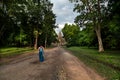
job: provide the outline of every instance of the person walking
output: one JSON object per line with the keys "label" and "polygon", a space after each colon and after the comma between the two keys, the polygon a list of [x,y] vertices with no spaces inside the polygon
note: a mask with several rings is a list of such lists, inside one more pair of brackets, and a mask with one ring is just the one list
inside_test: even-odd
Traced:
{"label": "person walking", "polygon": [[45,47],[41,46],[38,48],[39,52],[39,61],[42,62],[44,61],[44,48]]}

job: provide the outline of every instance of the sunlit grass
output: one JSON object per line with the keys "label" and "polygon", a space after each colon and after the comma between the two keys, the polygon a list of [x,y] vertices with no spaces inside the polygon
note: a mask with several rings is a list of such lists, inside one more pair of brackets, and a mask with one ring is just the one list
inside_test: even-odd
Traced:
{"label": "sunlit grass", "polygon": [[8,57],[10,57],[21,54],[26,51],[31,51],[33,49],[31,48],[22,48],[14,47],[11,47],[7,48],[1,48],[0,50],[0,54],[1,58]]}

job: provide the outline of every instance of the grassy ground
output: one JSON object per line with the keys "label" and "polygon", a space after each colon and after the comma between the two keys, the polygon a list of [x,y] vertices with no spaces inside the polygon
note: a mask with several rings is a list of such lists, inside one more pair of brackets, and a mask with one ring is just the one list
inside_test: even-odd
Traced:
{"label": "grassy ground", "polygon": [[75,56],[76,56],[81,60],[88,66],[89,66],[97,71],[97,72],[108,80],[120,80],[120,69],[119,71],[120,67],[120,51],[118,51],[108,50],[103,53],[99,53],[98,50],[94,49],[90,49],[85,47],[71,47],[66,49],[68,49],[68,50],[72,51]]}
{"label": "grassy ground", "polygon": [[10,47],[8,48],[0,48],[0,57],[3,58],[7,57],[11,57],[24,53],[22,52],[30,51],[33,49],[31,48],[20,48],[14,47]]}

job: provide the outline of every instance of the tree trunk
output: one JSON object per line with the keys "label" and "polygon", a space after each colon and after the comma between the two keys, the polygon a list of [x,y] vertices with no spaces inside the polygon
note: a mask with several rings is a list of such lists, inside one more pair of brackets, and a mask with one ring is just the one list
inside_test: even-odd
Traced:
{"label": "tree trunk", "polygon": [[4,27],[5,29],[4,25],[3,25],[0,30],[0,39],[1,37],[4,33]]}
{"label": "tree trunk", "polygon": [[99,52],[103,52],[104,50],[102,40],[101,35],[100,24],[98,22],[98,25],[95,29],[98,40],[99,50]]}
{"label": "tree trunk", "polygon": [[34,49],[37,49],[38,39],[38,33],[36,33],[35,40]]}
{"label": "tree trunk", "polygon": [[45,42],[45,49],[47,46],[47,37],[46,35]]}

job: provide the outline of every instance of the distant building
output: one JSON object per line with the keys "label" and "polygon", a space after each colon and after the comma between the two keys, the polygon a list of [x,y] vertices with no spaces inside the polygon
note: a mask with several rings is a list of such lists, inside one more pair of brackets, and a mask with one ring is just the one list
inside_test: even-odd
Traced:
{"label": "distant building", "polygon": [[61,46],[66,44],[65,38],[64,40],[61,30],[58,35],[58,39],[57,37],[59,44],[58,42],[58,46]]}

